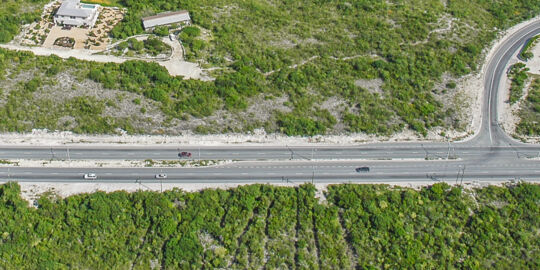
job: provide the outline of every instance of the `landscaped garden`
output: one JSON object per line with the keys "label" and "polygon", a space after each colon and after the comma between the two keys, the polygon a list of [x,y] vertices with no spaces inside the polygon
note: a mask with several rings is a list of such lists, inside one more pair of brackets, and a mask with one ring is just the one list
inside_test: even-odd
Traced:
{"label": "landscaped garden", "polygon": [[74,44],[75,44],[75,40],[73,38],[67,37],[62,37],[55,40],[54,45],[69,48],[73,48]]}
{"label": "landscaped garden", "polygon": [[114,55],[118,56],[135,57],[139,57],[147,59],[152,58],[165,58],[170,57],[172,50],[170,46],[162,41],[160,38],[153,36],[147,36],[142,40],[134,38],[130,38],[117,44],[110,52]]}

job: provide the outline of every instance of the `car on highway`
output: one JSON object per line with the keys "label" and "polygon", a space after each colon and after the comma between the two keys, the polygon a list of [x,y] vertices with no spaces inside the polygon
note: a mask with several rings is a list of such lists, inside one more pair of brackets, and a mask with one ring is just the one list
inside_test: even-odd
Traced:
{"label": "car on highway", "polygon": [[181,158],[191,158],[192,154],[193,153],[188,152],[184,152],[186,151],[178,153],[178,157]]}
{"label": "car on highway", "polygon": [[370,170],[370,168],[366,166],[362,166],[364,167],[358,167],[355,169],[357,173],[358,172],[369,172]]}
{"label": "car on highway", "polygon": [[158,173],[160,174],[156,174],[155,177],[157,179],[165,179],[167,178],[167,174],[163,173]]}
{"label": "car on highway", "polygon": [[87,180],[95,180],[97,179],[97,175],[94,173],[88,173],[84,174],[83,178]]}

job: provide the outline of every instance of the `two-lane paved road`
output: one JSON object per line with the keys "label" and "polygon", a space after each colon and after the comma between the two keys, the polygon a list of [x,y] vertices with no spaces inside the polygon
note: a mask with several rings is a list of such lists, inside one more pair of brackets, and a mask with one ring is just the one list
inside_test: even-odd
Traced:
{"label": "two-lane paved road", "polygon": [[[250,181],[263,183],[284,181],[299,182],[311,181],[318,182],[334,182],[341,181],[345,182],[370,181],[374,180],[381,181],[387,180],[396,181],[451,181],[463,179],[467,181],[478,180],[487,180],[495,178],[506,180],[519,178],[533,181],[540,178],[540,167],[538,162],[533,161],[507,162],[482,164],[471,164],[461,161],[439,161],[425,162],[403,161],[398,162],[380,161],[320,161],[316,162],[304,161],[283,161],[279,162],[241,162],[217,167],[203,168],[97,168],[84,170],[79,168],[65,168],[61,170],[54,168],[22,168],[14,167],[0,172],[0,179],[5,180],[15,179],[32,182],[52,181],[73,182],[93,182],[97,180],[83,180],[83,174],[90,172],[98,174],[98,182],[134,182],[138,181],[149,182],[156,182],[155,175],[159,173],[165,173],[169,176],[163,182],[182,183],[205,183]],[[357,166],[370,166],[370,172],[355,172]]]}

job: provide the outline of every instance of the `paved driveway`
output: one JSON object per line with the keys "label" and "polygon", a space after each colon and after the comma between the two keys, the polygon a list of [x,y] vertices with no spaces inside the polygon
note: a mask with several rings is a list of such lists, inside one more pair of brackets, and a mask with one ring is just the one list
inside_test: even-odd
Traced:
{"label": "paved driveway", "polygon": [[42,46],[46,48],[52,48],[56,39],[63,37],[69,37],[74,38],[75,42],[74,49],[84,49],[85,43],[88,38],[88,35],[90,31],[89,29],[85,29],[74,27],[69,30],[62,30],[62,27],[58,26],[54,26],[51,30],[44,42]]}

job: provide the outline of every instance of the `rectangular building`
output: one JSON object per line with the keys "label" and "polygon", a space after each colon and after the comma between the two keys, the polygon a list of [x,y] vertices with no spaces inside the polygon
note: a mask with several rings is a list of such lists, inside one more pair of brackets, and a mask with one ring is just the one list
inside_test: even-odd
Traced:
{"label": "rectangular building", "polygon": [[92,28],[97,20],[99,13],[99,5],[89,4],[81,4],[79,0],[64,0],[58,10],[54,16],[54,22],[59,25],[66,25],[79,27],[83,26],[87,26]]}
{"label": "rectangular building", "polygon": [[191,20],[189,12],[185,10],[173,12],[166,12],[162,13],[152,16],[143,18],[142,21],[145,30],[151,30],[159,26],[165,26],[174,24],[179,23],[189,24]]}

